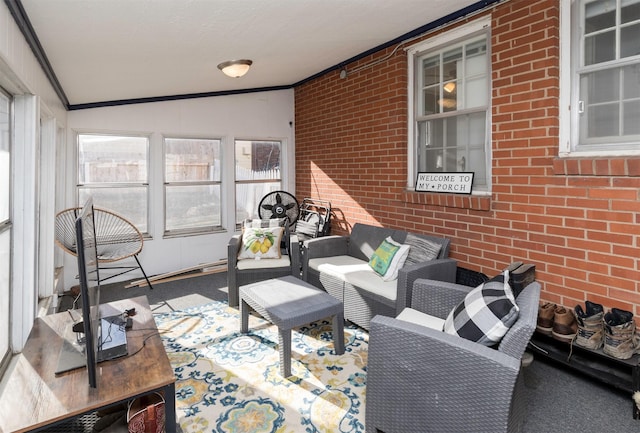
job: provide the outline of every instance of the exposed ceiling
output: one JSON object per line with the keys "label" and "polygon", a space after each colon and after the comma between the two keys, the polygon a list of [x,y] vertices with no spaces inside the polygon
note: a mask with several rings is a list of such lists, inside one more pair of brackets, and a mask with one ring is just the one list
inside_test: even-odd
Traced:
{"label": "exposed ceiling", "polygon": [[[63,92],[71,106],[112,101],[246,90],[293,85],[381,45],[395,40],[466,8],[475,9],[492,1],[462,0],[144,0],[21,0],[22,5]],[[229,79],[216,68],[220,62],[241,58],[252,59],[253,65],[245,77]]]}

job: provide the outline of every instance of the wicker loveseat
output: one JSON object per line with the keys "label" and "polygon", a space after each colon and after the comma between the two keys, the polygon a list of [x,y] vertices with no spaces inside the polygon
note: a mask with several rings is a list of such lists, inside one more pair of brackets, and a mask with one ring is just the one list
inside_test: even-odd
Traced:
{"label": "wicker loveseat", "polygon": [[[456,277],[456,261],[448,258],[450,242],[448,238],[411,233],[405,231],[356,223],[349,236],[328,236],[305,241],[302,247],[302,279],[316,286],[323,289],[344,303],[344,317],[367,330],[372,317],[378,314],[394,317],[410,304],[412,285],[417,278],[424,278],[454,282]],[[381,243],[389,236],[398,243],[403,244],[409,240],[426,240],[440,246],[436,259],[412,264],[408,258],[406,264],[399,270],[397,280],[385,281],[367,265],[372,255]]]}
{"label": "wicker loveseat", "polygon": [[[534,281],[524,288],[515,300],[520,314],[496,347],[491,347],[436,329],[396,318],[377,316],[371,322],[368,357],[366,433],[391,432],[517,432],[521,430],[526,408],[523,398],[522,356],[535,329],[540,291],[540,283]],[[428,315],[436,320],[445,319],[449,313],[474,288],[462,285],[429,280],[417,280],[414,286],[411,309]]]}

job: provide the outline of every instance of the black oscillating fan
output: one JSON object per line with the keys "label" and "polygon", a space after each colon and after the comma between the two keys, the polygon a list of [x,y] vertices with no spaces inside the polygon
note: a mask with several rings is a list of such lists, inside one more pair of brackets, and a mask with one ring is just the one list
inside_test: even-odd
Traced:
{"label": "black oscillating fan", "polygon": [[284,218],[288,218],[290,226],[294,225],[298,218],[299,212],[299,204],[293,195],[285,191],[273,191],[264,196],[259,203],[258,212],[260,218],[263,219]]}

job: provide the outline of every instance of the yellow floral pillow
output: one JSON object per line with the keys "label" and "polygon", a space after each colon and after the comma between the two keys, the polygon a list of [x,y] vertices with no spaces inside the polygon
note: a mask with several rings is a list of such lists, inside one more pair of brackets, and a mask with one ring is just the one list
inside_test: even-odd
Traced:
{"label": "yellow floral pillow", "polygon": [[238,257],[238,259],[256,259],[281,258],[280,245],[284,229],[283,227],[268,227],[264,228],[256,227],[245,227],[242,237],[242,243]]}

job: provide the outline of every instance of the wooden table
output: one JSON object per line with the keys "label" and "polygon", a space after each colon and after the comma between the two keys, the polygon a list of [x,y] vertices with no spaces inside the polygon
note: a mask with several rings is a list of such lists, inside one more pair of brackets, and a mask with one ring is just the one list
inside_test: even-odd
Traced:
{"label": "wooden table", "polygon": [[[97,388],[89,388],[87,369],[82,368],[58,375],[55,374],[60,349],[63,343],[63,337],[73,322],[69,312],[59,313],[36,319],[23,351],[5,374],[6,384],[0,396],[0,433],[32,431],[91,412],[128,401],[133,398],[155,391],[163,392],[165,399],[167,433],[176,433],[175,390],[175,376],[160,337],[146,297],[144,296],[101,305],[101,314],[105,316],[122,313],[125,309],[136,308],[132,329],[127,332],[129,356],[99,363],[97,369]],[[74,311],[74,317],[78,319],[78,314]]]}

